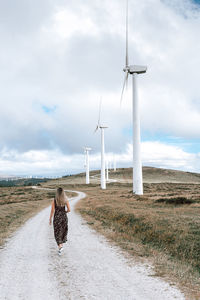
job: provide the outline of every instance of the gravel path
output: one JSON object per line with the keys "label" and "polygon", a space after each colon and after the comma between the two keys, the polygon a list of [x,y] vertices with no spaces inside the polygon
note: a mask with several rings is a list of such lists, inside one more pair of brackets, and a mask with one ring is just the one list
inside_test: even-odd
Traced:
{"label": "gravel path", "polygon": [[142,299],[147,300],[184,299],[184,296],[178,290],[159,278],[153,277],[151,269],[143,265],[131,265],[123,256],[117,247],[112,247],[104,238],[88,227],[86,223],[78,214],[74,212],[74,205],[79,199],[85,197],[85,193],[77,192],[78,196],[71,199],[72,212],[68,215],[69,219],[69,232],[68,241],[61,256],[58,256],[57,249],[53,234],[53,227],[48,225],[50,208],[45,209],[24,224],[7,243],[0,253],[0,299],[12,300],[21,299],[42,300],[46,299],[51,300],[74,300],[85,299],[90,300],[94,299],[111,300],[127,300]]}

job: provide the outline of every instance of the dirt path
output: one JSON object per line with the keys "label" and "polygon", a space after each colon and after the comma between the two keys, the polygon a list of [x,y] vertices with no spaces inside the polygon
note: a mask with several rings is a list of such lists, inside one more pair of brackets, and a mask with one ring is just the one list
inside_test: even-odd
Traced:
{"label": "dirt path", "polygon": [[1,299],[11,300],[20,299],[42,300],[45,299],[63,300],[94,299],[118,300],[141,299],[147,300],[168,299],[184,299],[184,297],[178,290],[156,277],[152,277],[152,273],[151,269],[142,265],[131,266],[121,253],[118,248],[112,246],[102,237],[98,235],[92,230],[88,226],[79,215],[74,212],[74,204],[86,195],[77,191],[78,196],[70,199],[71,203],[72,211],[69,215],[69,234],[68,241],[61,257],[57,253],[57,248],[54,240],[52,227],[48,223],[50,208],[45,209],[31,219],[19,230],[15,234],[8,242],[5,247],[0,253],[0,291]]}

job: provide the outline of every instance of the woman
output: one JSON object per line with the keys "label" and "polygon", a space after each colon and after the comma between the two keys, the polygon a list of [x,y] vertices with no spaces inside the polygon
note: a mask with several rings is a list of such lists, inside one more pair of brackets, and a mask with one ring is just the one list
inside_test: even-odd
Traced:
{"label": "woman", "polygon": [[[63,243],[67,242],[68,224],[68,220],[67,215],[70,211],[70,207],[69,202],[67,198],[63,189],[59,187],[57,190],[55,199],[52,201],[51,210],[49,221],[50,226],[52,222],[52,217],[54,214],[53,222],[55,239],[57,243],[59,249],[58,250],[58,254],[60,255],[63,249]],[[67,212],[65,209],[65,204],[67,207]]]}

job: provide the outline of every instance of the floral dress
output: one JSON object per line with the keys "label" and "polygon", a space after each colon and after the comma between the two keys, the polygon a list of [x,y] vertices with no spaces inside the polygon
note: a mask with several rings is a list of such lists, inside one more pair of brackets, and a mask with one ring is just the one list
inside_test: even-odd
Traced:
{"label": "floral dress", "polygon": [[56,204],[56,200],[54,198],[55,209],[53,221],[54,230],[54,234],[57,245],[65,243],[67,241],[68,225],[68,219],[67,214],[65,210],[65,206],[59,206]]}

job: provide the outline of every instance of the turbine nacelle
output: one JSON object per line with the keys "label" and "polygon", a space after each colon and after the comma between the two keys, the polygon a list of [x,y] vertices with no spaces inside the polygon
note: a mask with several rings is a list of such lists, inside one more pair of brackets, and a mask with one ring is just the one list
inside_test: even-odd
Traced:
{"label": "turbine nacelle", "polygon": [[92,149],[93,148],[86,147],[82,148],[86,151],[91,151]]}
{"label": "turbine nacelle", "polygon": [[100,129],[104,129],[109,128],[107,126],[97,125],[97,126],[94,132],[95,133]]}
{"label": "turbine nacelle", "polygon": [[127,73],[128,72],[130,74],[135,74],[133,73],[140,74],[146,73],[147,69],[147,66],[133,65],[129,66],[128,66],[123,69],[123,71]]}
{"label": "turbine nacelle", "polygon": [[84,153],[86,153],[92,150],[92,148],[88,147],[83,147]]}

